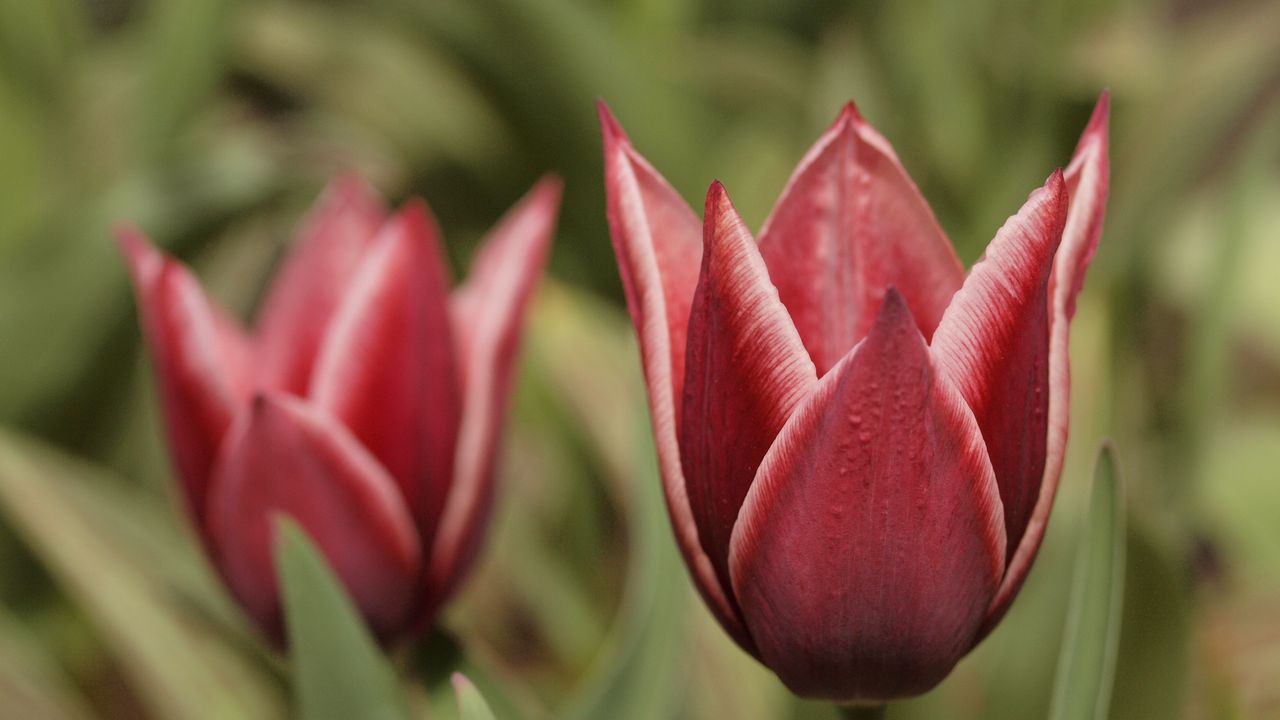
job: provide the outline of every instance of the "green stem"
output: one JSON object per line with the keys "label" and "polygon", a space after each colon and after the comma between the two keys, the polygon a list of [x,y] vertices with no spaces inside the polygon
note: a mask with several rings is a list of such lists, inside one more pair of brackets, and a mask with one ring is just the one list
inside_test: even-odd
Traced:
{"label": "green stem", "polygon": [[881,720],[886,717],[887,705],[852,705],[850,706],[838,706],[840,716],[845,720]]}

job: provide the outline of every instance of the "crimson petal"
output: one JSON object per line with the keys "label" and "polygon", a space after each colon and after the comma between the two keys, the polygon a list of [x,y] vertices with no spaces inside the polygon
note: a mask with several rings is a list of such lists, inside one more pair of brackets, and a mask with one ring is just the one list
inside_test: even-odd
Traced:
{"label": "crimson petal", "polygon": [[335,313],[316,359],[308,397],[347,426],[397,482],[425,543],[433,539],[451,482],[461,411],[461,401],[448,308],[448,282],[441,258],[436,227],[425,205],[415,200],[388,223],[365,254],[340,307]]}
{"label": "crimson petal", "polygon": [[249,383],[249,344],[237,323],[212,304],[188,269],[155,248],[136,228],[123,226],[115,234],[128,263],[137,298],[140,319],[151,355],[165,417],[165,423],[174,462],[182,482],[184,502],[203,540],[207,540],[205,514],[207,487],[218,448],[240,404],[247,398]]}
{"label": "crimson petal", "polygon": [[698,589],[716,618],[735,640],[750,652],[751,642],[699,538],[698,529],[690,505],[680,458],[677,401],[682,396],[688,320],[700,268],[702,227],[692,210],[659,173],[633,148],[627,136],[603,102],[597,103],[603,134],[608,223],[631,318],[639,338],[651,420],[666,501],[678,545]]}
{"label": "crimson petal", "polygon": [[792,416],[761,465],[733,533],[730,562],[734,590],[763,661],[798,695],[839,700],[883,701],[921,693],[938,683],[968,650],[1004,569],[1004,532],[995,480],[976,421],[956,390],[939,373],[903,298],[891,287],[870,334],[826,375]]}
{"label": "crimson petal", "polygon": [[1007,551],[1012,554],[1024,532],[1040,491],[1046,456],[1049,356],[1048,281],[1069,204],[1061,171],[1054,172],[1043,187],[1033,192],[1021,210],[1004,224],[989,245],[982,259],[975,265],[941,321],[932,346],[934,357],[951,384],[957,387],[974,414],[985,439],[1000,491],[1008,540]]}
{"label": "crimson petal", "polygon": [[272,284],[258,319],[256,337],[261,350],[259,375],[263,385],[301,396],[310,384],[313,364],[327,329],[363,256],[384,222],[384,211],[378,197],[354,175],[340,177],[332,182],[299,227],[292,249]]}
{"label": "crimson petal", "polygon": [[303,527],[327,559],[377,636],[386,641],[401,632],[416,601],[423,556],[408,510],[396,491],[393,479],[339,422],[290,395],[259,395],[238,415],[219,456],[210,489],[209,526],[220,570],[241,604],[268,636],[278,641],[283,639],[280,599],[273,559],[274,519],[279,514],[291,516]]}
{"label": "crimson petal", "polygon": [[701,274],[690,315],[680,438],[681,459],[688,495],[701,542],[724,587],[729,587],[728,552],[734,523],[760,462],[796,405],[809,393],[817,379],[815,368],[772,284],[751,234],[732,205],[721,183],[715,182],[708,193],[704,218],[705,235]]}
{"label": "crimson petal", "polygon": [[799,164],[760,234],[760,248],[772,278],[820,374],[825,373],[868,332],[889,285],[895,285],[904,296],[927,340],[931,336],[953,293],[962,285],[964,270],[925,201],[886,140],[862,119],[851,102]]}
{"label": "crimson petal", "polygon": [[451,315],[462,377],[462,414],[455,459],[455,479],[445,506],[430,558],[427,606],[418,621],[424,623],[452,593],[474,561],[493,504],[495,458],[513,378],[513,373],[525,312],[547,259],[561,196],[561,181],[551,176],[542,180],[500,220],[483,242],[467,282],[456,290],[451,300]]}
{"label": "crimson petal", "polygon": [[1003,616],[1023,583],[1042,541],[1062,471],[1067,439],[1070,393],[1069,351],[1069,322],[1075,311],[1076,298],[1083,284],[1085,272],[1095,252],[1102,228],[1109,185],[1108,134],[1110,99],[1105,91],[1098,102],[1065,174],[1065,183],[1071,200],[1050,283],[1050,331],[1048,420],[1046,458],[1042,485],[1023,534],[1012,555],[1006,576],[994,600],[984,631],[989,632]]}

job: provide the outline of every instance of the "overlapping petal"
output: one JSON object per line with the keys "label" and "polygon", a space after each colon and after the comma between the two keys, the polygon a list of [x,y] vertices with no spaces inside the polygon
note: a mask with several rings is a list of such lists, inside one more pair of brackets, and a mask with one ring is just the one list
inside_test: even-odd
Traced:
{"label": "overlapping petal", "polygon": [[762,659],[797,694],[841,700],[881,701],[922,692],[939,682],[968,650],[1004,569],[1005,541],[997,487],[977,423],[957,391],[951,387],[934,362],[903,298],[891,288],[869,336],[819,381],[815,390],[798,408],[761,465],[733,533],[730,562],[734,590]]}
{"label": "overlapping petal", "polygon": [[314,540],[378,637],[391,638],[403,627],[416,601],[422,567],[422,552],[410,513],[397,491],[394,480],[340,423],[296,398],[281,394],[256,396],[238,416],[219,454],[209,492],[209,528],[217,565],[239,601],[268,636],[280,641],[283,636],[280,602],[273,557],[275,517],[282,514],[294,518]]}
{"label": "overlapping petal", "polygon": [[473,562],[491,510],[494,491],[494,463],[512,380],[515,359],[526,310],[547,258],[561,196],[561,180],[547,176],[501,219],[483,242],[468,280],[452,294],[450,311],[462,383],[462,413],[455,460],[455,477],[433,544],[428,571],[429,598],[421,619],[424,623],[456,587]]}
{"label": "overlapping petal", "polygon": [[697,587],[718,620],[738,643],[750,651],[751,643],[731,601],[699,539],[698,528],[691,509],[680,460],[677,401],[682,396],[685,371],[687,325],[702,255],[702,228],[696,216],[680,196],[632,146],[624,131],[603,103],[598,105],[603,135],[608,222],[629,309],[640,344],[651,419],[667,505],[679,547]]}
{"label": "overlapping petal", "polygon": [[954,293],[961,285],[965,272],[928,206],[886,140],[862,119],[851,102],[801,161],[760,234],[760,249],[774,282],[820,374],[825,373],[869,331],[889,284],[898,287],[928,340]]}
{"label": "overlapping petal", "polygon": [[815,368],[773,285],[751,234],[734,209],[721,183],[712,184],[706,200],[704,247],[701,272],[688,325],[687,359],[680,430],[681,461],[688,495],[701,542],[724,587],[729,587],[728,552],[734,523],[761,460],[797,404],[809,393],[817,379]]}
{"label": "overlapping petal", "polygon": [[356,176],[343,176],[334,181],[301,224],[295,242],[265,299],[256,330],[256,340],[260,349],[258,373],[264,386],[283,390],[301,396],[309,387],[314,362],[331,320],[340,304],[365,252],[373,241],[384,221],[385,211],[375,193]]}
{"label": "overlapping petal", "polygon": [[308,397],[316,406],[331,413],[351,431],[393,477],[413,515],[421,538],[432,539],[453,478],[453,466],[462,404],[448,309],[448,282],[439,247],[438,231],[424,203],[412,202],[387,224],[364,254],[340,308],[335,313],[315,361]]}
{"label": "overlapping petal", "polygon": [[932,351],[946,379],[956,387],[974,414],[982,431],[1000,489],[1009,553],[1013,552],[1022,536],[1040,492],[1044,472],[1049,391],[1049,278],[1067,214],[1068,198],[1061,172],[1055,172],[1043,187],[1033,192],[1024,206],[998,232],[946,311],[933,340]]}
{"label": "overlapping petal", "polygon": [[1069,324],[1075,310],[1076,298],[1083,284],[1086,270],[1096,250],[1102,227],[1109,188],[1109,94],[1105,92],[1100,97],[1063,178],[1071,201],[1049,284],[1050,302],[1050,333],[1046,457],[1042,484],[1024,532],[1011,556],[1006,576],[995,598],[984,629],[984,634],[994,628],[1009,607],[1025,579],[1042,541],[1061,475],[1066,448],[1070,405]]}
{"label": "overlapping petal", "polygon": [[249,387],[249,345],[239,326],[208,299],[196,280],[184,266],[160,252],[133,227],[121,227],[116,236],[126,258],[135,288],[141,321],[157,379],[170,444],[182,484],[184,501],[201,535],[205,538],[205,496],[217,449]]}

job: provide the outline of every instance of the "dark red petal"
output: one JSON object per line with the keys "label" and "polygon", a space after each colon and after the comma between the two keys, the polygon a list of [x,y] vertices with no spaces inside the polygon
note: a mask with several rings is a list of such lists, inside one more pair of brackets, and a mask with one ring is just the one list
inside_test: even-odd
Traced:
{"label": "dark red petal", "polygon": [[149,349],[164,412],[167,435],[176,469],[181,479],[184,501],[203,540],[205,536],[205,506],[209,477],[218,447],[240,405],[246,400],[249,384],[249,346],[239,325],[211,303],[186,267],[160,252],[134,227],[121,227],[116,236],[129,266],[139,306],[140,320]]}
{"label": "dark red petal", "polygon": [[682,395],[688,319],[699,272],[702,249],[702,228],[697,218],[680,196],[635,149],[603,101],[597,104],[603,133],[607,217],[629,311],[639,339],[653,431],[666,500],[677,542],[699,592],[728,633],[748,651],[751,643],[731,602],[698,538],[698,531],[689,502],[680,460],[677,401]]}
{"label": "dark red petal", "polygon": [[1065,174],[1065,182],[1071,199],[1061,243],[1056,254],[1050,285],[1051,304],[1050,331],[1048,421],[1046,459],[1042,485],[1021,540],[1013,552],[1004,581],[994,600],[983,634],[992,630],[1006,612],[1024,581],[1041,543],[1056,494],[1065,455],[1069,417],[1070,383],[1069,358],[1069,322],[1075,311],[1076,297],[1082,286],[1085,272],[1095,252],[1103,221],[1109,181],[1108,139],[1109,93],[1103,92]]}
{"label": "dark red petal", "polygon": [[279,593],[273,559],[275,516],[290,515],[304,528],[340,578],[376,635],[386,642],[404,631],[418,593],[423,554],[409,513],[386,470],[335,420],[289,395],[257,396],[236,420],[219,455],[210,490],[209,526],[219,568],[238,600],[267,635],[278,642],[283,638]]}
{"label": "dark red petal", "polygon": [[546,262],[558,212],[562,185],[557,177],[544,178],[500,220],[483,242],[467,282],[456,290],[451,301],[451,313],[462,379],[462,417],[456,453],[455,478],[431,552],[428,579],[428,606],[418,621],[425,623],[455,589],[476,558],[493,503],[495,459],[500,439],[526,310]]}
{"label": "dark red petal", "polygon": [[964,270],[928,206],[886,140],[862,119],[850,103],[799,164],[760,235],[760,247],[772,279],[821,375],[827,371],[869,331],[888,285],[895,285],[905,297],[926,339],[931,337],[953,293],[962,285]]}
{"label": "dark red petal", "polygon": [[1048,280],[1067,213],[1067,195],[1061,172],[1055,172],[1041,189],[1033,192],[1023,208],[998,231],[982,258],[972,269],[939,326],[931,347],[940,369],[973,411],[985,440],[1000,489],[1009,550],[1012,555],[1024,532],[1040,491],[1045,466],[1049,392],[1049,343]]}
{"label": "dark red petal", "polygon": [[680,450],[688,496],[700,539],[724,587],[729,587],[728,552],[734,523],[761,460],[797,404],[810,392],[817,379],[815,368],[772,284],[751,234],[734,209],[721,183],[711,185],[706,201],[704,249],[701,274],[688,325],[687,359],[680,430]]}
{"label": "dark red petal", "polygon": [[448,282],[441,258],[437,230],[426,206],[415,200],[387,223],[366,254],[329,326],[316,359],[308,396],[314,404],[343,422],[394,478],[425,542],[434,537],[451,482],[461,413],[461,396],[448,307]]}
{"label": "dark red petal", "polygon": [[883,701],[918,694],[936,685],[968,650],[1004,569],[1005,545],[997,487],[976,422],[959,395],[938,372],[903,299],[892,288],[868,337],[819,381],[813,394],[801,404],[764,460],[734,530],[731,548],[732,586],[763,661],[798,695],[838,700]]}
{"label": "dark red petal", "polygon": [[332,182],[300,226],[292,249],[270,288],[258,320],[256,334],[260,352],[258,375],[264,385],[302,396],[310,384],[313,365],[324,335],[362,258],[384,221],[384,211],[377,195],[355,176],[343,176]]}

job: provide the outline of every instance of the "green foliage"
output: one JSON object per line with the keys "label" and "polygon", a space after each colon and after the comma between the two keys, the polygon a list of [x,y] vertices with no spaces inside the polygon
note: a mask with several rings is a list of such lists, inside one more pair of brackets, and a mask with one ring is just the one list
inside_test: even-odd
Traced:
{"label": "green foliage", "polygon": [[[1096,599],[1074,607],[1059,669],[1084,687],[1101,676],[1068,672],[1097,654],[1104,583],[1080,568],[1105,569],[1076,555],[1122,532],[1127,550],[1110,717],[1266,716],[1280,648],[1251,640],[1280,630],[1280,495],[1274,482],[1280,436],[1280,296],[1273,275],[1280,258],[1278,3],[1142,0],[825,3],[547,0],[46,0],[0,4],[0,704],[21,717],[284,717],[287,672],[229,600],[162,490],[172,478],[158,431],[158,410],[111,224],[128,218],[190,264],[218,297],[243,317],[253,306],[296,220],[330,174],[355,168],[395,201],[416,193],[432,202],[459,276],[480,233],[544,171],[564,175],[567,192],[552,267],[525,339],[524,364],[500,471],[500,501],[482,563],[441,621],[449,641],[422,644],[423,662],[396,657],[400,689],[336,593],[310,595],[291,623],[332,612],[333,635],[300,630],[302,643],[365,643],[296,664],[297,692],[333,692],[368,672],[357,692],[407,698],[408,712],[451,718],[457,709],[442,679],[462,670],[500,717],[833,718],[830,705],[795,702],[774,678],[726,639],[695,597],[673,546],[657,483],[637,356],[605,227],[595,98],[608,101],[640,149],[696,208],[712,178],[723,180],[751,226],[758,227],[803,151],[849,98],[890,139],[967,263],[1049,170],[1064,163],[1100,88],[1113,89],[1113,190],[1106,229],[1073,326],[1072,444],[1048,537],[1023,593],[1002,626],[933,693],[891,708],[891,718],[1043,717],[1049,713],[1058,624],[1075,596]],[[1092,449],[1105,434],[1124,449],[1127,518],[1104,528],[1085,488]],[[304,575],[324,586],[324,567],[302,542],[290,545]],[[364,670],[310,664],[362,658]]]}
{"label": "green foliage", "polygon": [[301,528],[288,517],[276,519],[276,560],[285,614],[297,715],[304,720],[337,720],[358,717],[374,720],[406,720],[407,711],[399,694],[394,672],[337,578]]}
{"label": "green foliage", "polygon": [[1050,715],[1051,720],[1106,720],[1109,711],[1124,594],[1125,534],[1123,492],[1113,448],[1108,444],[1101,449],[1097,462],[1085,535],[1081,541],[1077,559],[1070,604]]}

